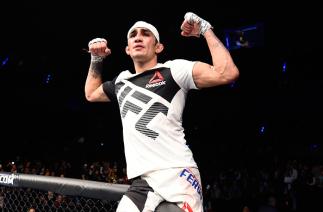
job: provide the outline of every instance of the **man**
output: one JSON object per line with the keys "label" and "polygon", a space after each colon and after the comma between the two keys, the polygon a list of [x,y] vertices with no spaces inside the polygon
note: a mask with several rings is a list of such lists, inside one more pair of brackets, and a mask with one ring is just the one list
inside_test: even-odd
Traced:
{"label": "man", "polygon": [[129,189],[120,201],[117,212],[128,211],[154,211],[159,204],[164,201],[175,203],[183,210],[198,212],[203,211],[203,201],[200,174],[196,163],[184,137],[184,130],[182,126],[182,114],[187,93],[191,89],[198,89],[230,83],[238,78],[239,72],[227,50],[213,32],[211,24],[190,11],[184,15],[184,20],[181,26],[181,35],[186,37],[193,36],[199,37],[204,35],[212,57],[212,65],[198,61],[190,61],[181,59],[171,60],[164,63],[159,63],[156,56],[162,52],[164,47],[160,40],[159,33],[153,25],[143,21],[136,22],[127,33],[128,43],[126,53],[133,59],[135,74],[127,70],[122,72],[111,81],[103,82],[101,76],[103,66],[102,62],[104,58],[111,54],[107,41],[101,38],[92,39],[89,43],[89,51],[91,55],[91,62],[85,85],[86,99],[91,102],[100,101],[118,101],[123,128],[124,145],[128,176],[133,182]]}

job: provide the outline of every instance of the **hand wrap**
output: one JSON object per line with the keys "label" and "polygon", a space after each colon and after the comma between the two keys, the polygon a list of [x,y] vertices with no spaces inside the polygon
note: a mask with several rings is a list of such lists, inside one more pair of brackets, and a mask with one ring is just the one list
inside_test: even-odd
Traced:
{"label": "hand wrap", "polygon": [[[105,57],[103,56],[99,56],[92,53],[91,54],[91,62],[101,62],[103,61]],[[102,42],[108,43],[107,42],[107,40],[103,38],[94,38],[96,39],[92,39],[88,44],[89,49],[91,47],[89,46],[95,43]]]}
{"label": "hand wrap", "polygon": [[188,21],[188,23],[192,24],[196,23],[199,24],[199,34],[204,36],[204,34],[208,29],[213,28],[209,22],[203,19],[197,15],[191,12],[187,12],[184,17],[184,19]]}

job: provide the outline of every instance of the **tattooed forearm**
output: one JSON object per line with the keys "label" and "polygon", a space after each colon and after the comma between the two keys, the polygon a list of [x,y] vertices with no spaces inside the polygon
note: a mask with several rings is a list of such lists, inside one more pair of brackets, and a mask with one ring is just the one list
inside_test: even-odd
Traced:
{"label": "tattooed forearm", "polygon": [[215,48],[214,49],[219,47],[221,44],[219,43],[212,43],[212,44],[211,48]]}
{"label": "tattooed forearm", "polygon": [[97,77],[101,77],[101,75],[103,68],[103,63],[101,62],[91,62],[90,67],[90,72],[92,76],[92,77],[97,78]]}
{"label": "tattooed forearm", "polygon": [[221,47],[225,48],[225,47],[221,41],[222,40],[219,40],[216,36],[215,38],[215,42],[211,43],[212,47],[215,48]]}

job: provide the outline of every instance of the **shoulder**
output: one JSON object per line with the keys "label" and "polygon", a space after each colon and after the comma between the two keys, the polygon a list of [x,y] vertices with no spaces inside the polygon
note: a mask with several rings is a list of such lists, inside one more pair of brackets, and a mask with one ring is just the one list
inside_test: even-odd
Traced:
{"label": "shoulder", "polygon": [[193,67],[196,62],[197,61],[192,61],[184,59],[175,59],[173,60],[169,60],[164,63],[163,62],[163,67],[167,67],[168,68],[173,72],[183,72],[192,71]]}
{"label": "shoulder", "polygon": [[173,60],[169,60],[164,63],[164,66],[169,66],[167,67],[175,66],[179,66],[187,64],[194,63],[194,61],[190,61],[185,59],[175,59]]}
{"label": "shoulder", "polygon": [[191,72],[193,68],[194,64],[198,61],[192,61],[184,59],[176,59],[172,60],[169,60],[164,63],[164,67],[169,67],[172,72],[176,71],[177,72]]}
{"label": "shoulder", "polygon": [[120,72],[118,76],[116,78],[115,82],[117,83],[122,80],[127,79],[128,79],[134,75],[135,74],[132,74],[129,70],[125,70],[121,72]]}
{"label": "shoulder", "polygon": [[170,60],[164,63],[164,67],[168,67],[170,70],[171,74],[173,78],[181,88],[183,88],[187,90],[192,89],[196,89],[195,83],[194,83],[192,74],[194,65],[198,61],[193,61],[182,59],[177,59],[173,60]]}

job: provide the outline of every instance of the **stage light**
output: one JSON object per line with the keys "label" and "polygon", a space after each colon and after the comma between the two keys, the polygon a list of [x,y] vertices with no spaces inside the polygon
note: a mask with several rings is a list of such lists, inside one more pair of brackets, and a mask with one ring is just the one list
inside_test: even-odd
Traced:
{"label": "stage light", "polygon": [[6,65],[9,59],[9,57],[6,57],[1,63],[1,67],[2,67]]}
{"label": "stage light", "polygon": [[287,64],[285,61],[283,64],[282,70],[284,74],[286,72]]}
{"label": "stage light", "polygon": [[261,126],[260,129],[260,134],[264,134],[265,130],[265,126]]}
{"label": "stage light", "polygon": [[225,42],[227,49],[231,50],[243,48],[248,48],[261,47],[264,45],[263,24],[259,23],[251,26],[246,26],[233,29],[226,29],[225,32]]}
{"label": "stage light", "polygon": [[52,79],[52,75],[50,74],[48,74],[45,80],[45,83],[48,84],[49,84],[49,83]]}

